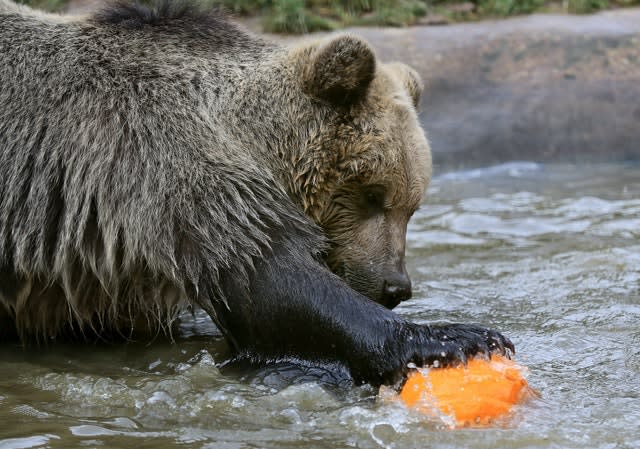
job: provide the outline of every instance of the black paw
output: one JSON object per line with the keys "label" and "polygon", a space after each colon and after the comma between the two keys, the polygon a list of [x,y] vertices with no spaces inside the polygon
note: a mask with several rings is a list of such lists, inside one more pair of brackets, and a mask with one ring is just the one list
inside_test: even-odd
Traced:
{"label": "black paw", "polygon": [[418,357],[414,362],[419,366],[454,366],[461,363],[465,364],[468,359],[477,356],[489,357],[493,352],[509,357],[511,353],[516,353],[513,343],[499,332],[476,325],[460,324],[449,325],[422,327],[425,334]]}

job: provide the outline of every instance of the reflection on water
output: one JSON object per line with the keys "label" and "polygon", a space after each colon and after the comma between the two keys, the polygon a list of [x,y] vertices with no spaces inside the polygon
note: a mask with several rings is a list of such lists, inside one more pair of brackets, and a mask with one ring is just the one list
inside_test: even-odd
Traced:
{"label": "reflection on water", "polygon": [[448,174],[434,180],[428,199],[409,225],[408,261],[415,286],[414,299],[398,307],[398,312],[418,322],[435,321],[477,322],[504,330],[516,343],[518,360],[530,368],[529,382],[543,394],[541,399],[520,407],[508,428],[450,431],[391,402],[375,402],[373,389],[336,390],[308,381],[308,373],[284,375],[276,370],[247,378],[221,371],[217,364],[227,356],[226,346],[206,316],[200,313],[184,322],[178,344],[88,346],[58,346],[49,349],[25,351],[18,347],[0,346],[0,449],[52,447],[325,448],[348,447],[371,448],[520,448],[555,447],[578,448],[639,448],[640,444],[640,184],[640,166],[546,166],[529,163],[514,163],[484,169]]}

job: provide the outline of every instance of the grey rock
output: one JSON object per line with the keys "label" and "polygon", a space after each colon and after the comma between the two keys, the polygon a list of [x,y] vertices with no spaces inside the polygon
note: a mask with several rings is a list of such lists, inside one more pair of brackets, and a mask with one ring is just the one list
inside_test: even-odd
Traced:
{"label": "grey rock", "polygon": [[415,67],[425,80],[421,117],[430,137],[436,167],[443,169],[485,165],[513,160],[580,162],[640,161],[640,9],[626,9],[606,12],[590,16],[539,15],[496,21],[460,24],[443,27],[417,27],[401,29],[375,28],[360,28],[352,30],[371,42],[384,60],[399,60]]}

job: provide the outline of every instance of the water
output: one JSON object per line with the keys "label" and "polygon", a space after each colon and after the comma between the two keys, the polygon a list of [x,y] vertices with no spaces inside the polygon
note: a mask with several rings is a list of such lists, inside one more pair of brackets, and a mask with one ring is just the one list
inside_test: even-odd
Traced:
{"label": "water", "polygon": [[254,377],[220,372],[217,364],[227,356],[226,346],[206,317],[200,314],[186,323],[176,344],[156,342],[149,345],[63,346],[26,352],[18,347],[0,346],[0,449],[53,447],[166,448],[462,448],[640,448],[640,166],[602,165],[584,167],[514,163],[485,169],[448,174],[435,179],[426,202],[410,224],[408,258],[415,287],[414,299],[398,307],[398,312],[418,322],[435,321],[479,322],[502,330],[512,338],[518,350],[517,359],[530,368],[529,381],[543,396],[518,408],[510,422],[496,428],[449,430],[439,421],[420,416],[395,403],[377,401],[371,387],[338,390],[272,371]]}

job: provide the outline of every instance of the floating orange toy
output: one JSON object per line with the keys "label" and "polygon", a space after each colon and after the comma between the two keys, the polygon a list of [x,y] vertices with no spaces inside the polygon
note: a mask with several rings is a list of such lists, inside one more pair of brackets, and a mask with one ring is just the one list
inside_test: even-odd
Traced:
{"label": "floating orange toy", "polygon": [[449,368],[418,370],[410,374],[399,396],[406,405],[430,414],[441,415],[452,427],[469,426],[485,426],[508,414],[513,406],[535,393],[529,386],[523,375],[523,368],[510,359],[493,354],[491,360],[479,359],[471,359],[467,365]]}

